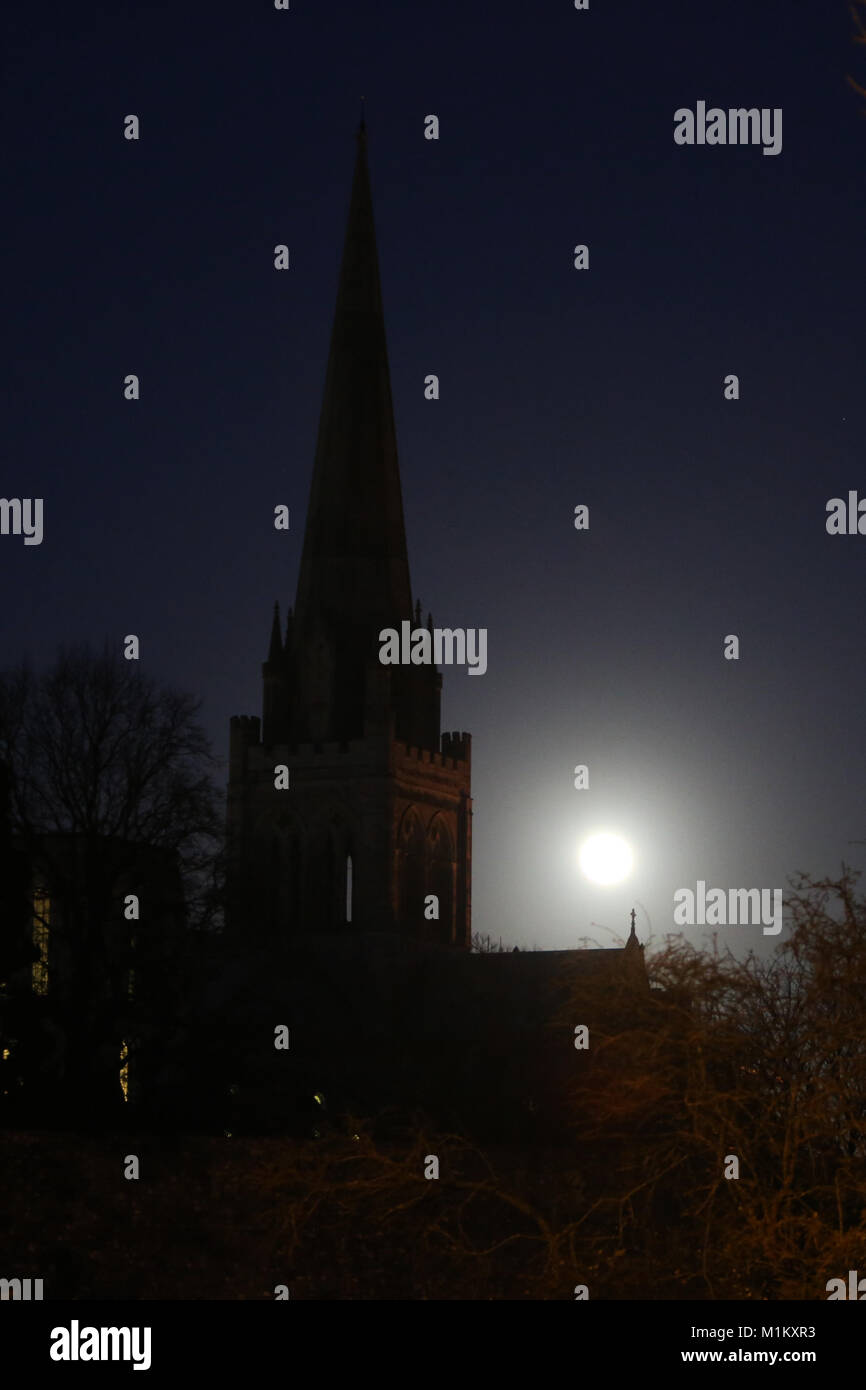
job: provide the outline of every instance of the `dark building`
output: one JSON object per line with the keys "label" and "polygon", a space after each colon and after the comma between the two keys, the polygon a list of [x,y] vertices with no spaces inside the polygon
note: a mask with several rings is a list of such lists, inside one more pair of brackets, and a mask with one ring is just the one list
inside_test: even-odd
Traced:
{"label": "dark building", "polygon": [[[349,924],[355,930],[395,930],[467,949],[470,941],[471,824],[470,735],[439,733],[441,676],[434,665],[382,666],[379,631],[421,621],[420,605],[412,600],[365,134],[361,124],[296,597],[284,634],[275,608],[268,656],[263,667],[263,716],[231,719],[228,807],[228,926],[238,934],[270,937]],[[288,789],[276,789],[279,767],[288,769]]]}
{"label": "dark building", "polygon": [[174,851],[118,838],[77,833],[46,833],[25,840],[8,835],[8,825],[0,856],[15,893],[0,893],[0,1115],[12,1104],[23,1105],[30,1117],[59,1114],[72,1095],[73,1068],[85,1068],[93,1082],[93,1105],[139,1096],[171,1016],[171,995],[176,991],[178,954],[185,923],[183,883]]}
{"label": "dark building", "polygon": [[[624,948],[490,953],[456,951],[397,932],[302,933],[284,949],[262,946],[228,963],[195,1031],[198,1059],[224,1054],[218,1070],[232,1085],[231,1132],[309,1132],[308,1099],[317,1093],[327,1098],[326,1116],[409,1116],[421,1112],[446,1129],[482,1140],[566,1139],[574,1123],[570,1089],[585,1072],[588,1052],[576,1050],[575,1026],[586,1026],[593,1057],[606,1036],[632,1026],[649,994],[642,948],[633,930]],[[275,1024],[285,1024],[292,1031],[289,1051],[277,1052],[268,1042]]]}

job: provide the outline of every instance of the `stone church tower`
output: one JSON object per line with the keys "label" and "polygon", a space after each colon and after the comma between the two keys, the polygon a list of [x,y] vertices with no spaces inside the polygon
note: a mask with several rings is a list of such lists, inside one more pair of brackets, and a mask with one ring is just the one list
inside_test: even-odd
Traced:
{"label": "stone church tower", "polygon": [[[362,120],[325,384],[296,599],[283,634],[275,607],[268,657],[263,666],[263,716],[231,719],[227,833],[228,861],[227,926],[239,934],[269,938],[322,929],[393,930],[464,948],[469,947],[471,860],[470,734],[439,734],[441,677],[435,666],[384,666],[378,661],[380,629],[421,622],[420,603],[413,610],[365,134]],[[289,789],[276,790],[276,767],[289,768]]]}

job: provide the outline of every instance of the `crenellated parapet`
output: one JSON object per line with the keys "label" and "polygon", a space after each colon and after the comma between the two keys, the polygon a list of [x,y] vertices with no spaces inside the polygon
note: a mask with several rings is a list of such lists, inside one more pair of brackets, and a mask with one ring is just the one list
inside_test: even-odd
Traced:
{"label": "crenellated parapet", "polygon": [[471,734],[458,732],[441,734],[441,751],[404,743],[396,743],[401,759],[434,768],[450,771],[459,771],[464,774],[468,773],[471,761]]}
{"label": "crenellated parapet", "polygon": [[446,733],[442,732],[441,738],[442,754],[456,761],[466,765],[467,771],[471,765],[471,734],[467,732],[454,732]]}
{"label": "crenellated parapet", "polygon": [[395,761],[397,765],[408,765],[450,772],[463,771],[463,764],[454,758],[443,753],[426,748],[402,743],[395,743],[395,750],[396,756]]}

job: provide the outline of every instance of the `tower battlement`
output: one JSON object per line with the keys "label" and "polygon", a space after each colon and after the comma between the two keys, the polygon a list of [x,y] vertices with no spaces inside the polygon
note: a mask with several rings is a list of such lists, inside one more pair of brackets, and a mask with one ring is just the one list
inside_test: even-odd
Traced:
{"label": "tower battlement", "polygon": [[471,734],[467,732],[456,732],[442,733],[441,738],[442,753],[458,762],[467,764],[467,766],[471,764]]}
{"label": "tower battlement", "polygon": [[464,771],[470,760],[471,734],[453,734],[449,733],[441,735],[442,749],[438,751],[423,747],[404,743],[398,743],[403,758],[412,760],[418,763],[445,770]]}

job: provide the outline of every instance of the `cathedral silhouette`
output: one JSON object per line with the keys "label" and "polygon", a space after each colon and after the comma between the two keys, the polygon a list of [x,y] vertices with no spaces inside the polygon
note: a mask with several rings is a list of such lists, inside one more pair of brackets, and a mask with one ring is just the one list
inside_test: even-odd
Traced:
{"label": "cathedral silhouette", "polygon": [[409,621],[421,626],[420,603],[413,607],[367,154],[366,128],[361,121],[296,597],[283,633],[275,604],[269,651],[263,666],[263,716],[231,719],[227,836],[227,925],[231,931],[269,935],[335,928],[394,930],[468,950],[471,935],[471,735],[439,732],[442,677],[434,665],[383,666],[379,660],[379,631]]}

